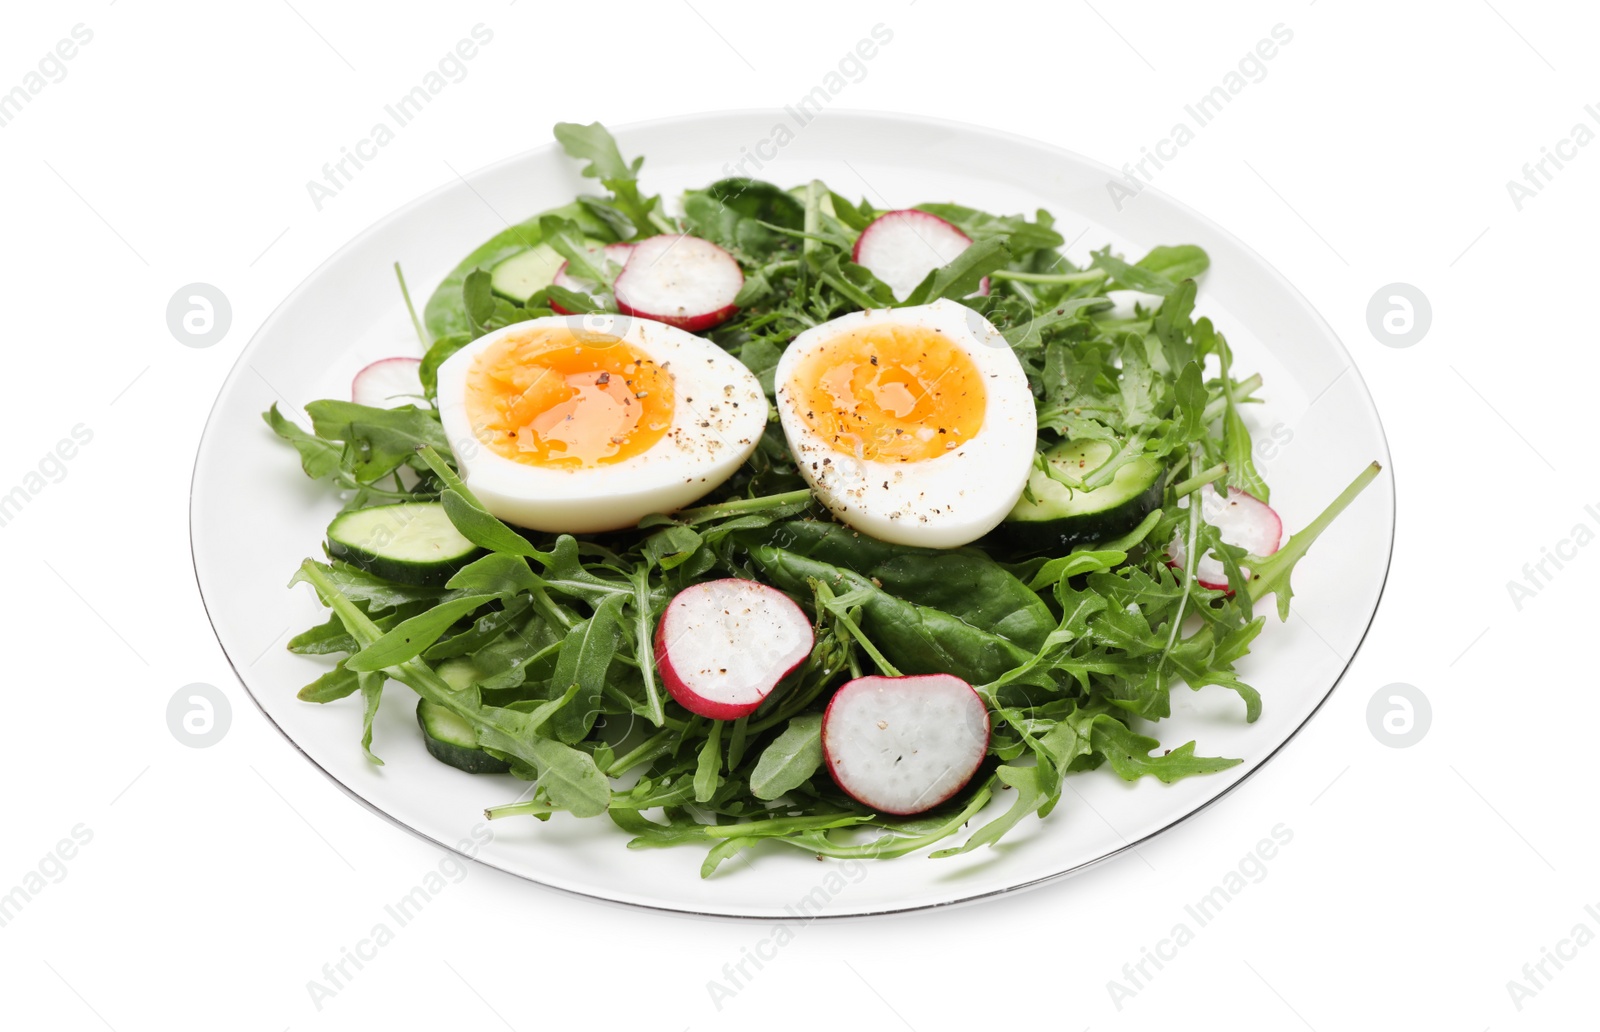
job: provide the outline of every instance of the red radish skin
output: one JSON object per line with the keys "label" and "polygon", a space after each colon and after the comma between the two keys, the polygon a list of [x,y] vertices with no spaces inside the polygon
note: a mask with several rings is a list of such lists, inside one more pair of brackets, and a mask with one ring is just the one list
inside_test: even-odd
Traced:
{"label": "red radish skin", "polygon": [[754,581],[730,578],[696,584],[675,595],[657,625],[654,644],[656,666],[671,696],[688,711],[716,720],[733,720],[755,711],[775,687],[808,657],[815,642],[811,622],[802,609],[781,591]]}
{"label": "red radish skin", "polygon": [[[1275,553],[1281,545],[1283,526],[1280,517],[1270,506],[1244,491],[1235,488],[1225,489],[1226,495],[1217,491],[1211,483],[1200,488],[1202,519],[1217,528],[1224,543],[1245,549],[1250,554],[1264,557]],[[1196,563],[1196,580],[1204,587],[1215,590],[1230,591],[1225,566],[1208,551]],[[1187,561],[1183,530],[1168,547],[1169,565],[1181,571]],[[1249,577],[1249,568],[1241,568],[1241,572]]]}
{"label": "red radish skin", "polygon": [[353,403],[378,408],[393,408],[418,402],[424,393],[419,374],[421,360],[416,358],[394,357],[379,360],[368,365],[359,371],[352,380],[351,394]]}
{"label": "red radish skin", "polygon": [[[866,268],[889,287],[898,300],[904,300],[930,272],[951,262],[971,245],[972,241],[963,231],[943,218],[915,209],[905,209],[883,213],[863,229],[852,251],[852,261]],[[989,280],[985,276],[977,293],[985,296],[989,291]]]}
{"label": "red radish skin", "polygon": [[738,311],[734,303],[745,281],[739,265],[727,251],[705,239],[686,235],[665,235],[646,238],[635,245],[613,288],[620,313],[662,322],[694,333],[717,326]]}
{"label": "red radish skin", "polygon": [[[635,245],[628,243],[615,243],[589,251],[593,255],[602,256],[605,260],[619,269],[625,265]],[[581,294],[589,294],[596,285],[580,280],[568,273],[569,262],[564,261],[559,267],[552,281],[553,285]],[[552,301],[550,307],[554,313],[564,315],[575,314]]]}
{"label": "red radish skin", "polygon": [[948,800],[969,782],[987,754],[991,725],[984,701],[968,683],[948,673],[894,677],[872,676],[857,678],[838,688],[824,713],[821,735],[824,763],[835,782],[849,797],[879,813],[905,815],[923,812]]}

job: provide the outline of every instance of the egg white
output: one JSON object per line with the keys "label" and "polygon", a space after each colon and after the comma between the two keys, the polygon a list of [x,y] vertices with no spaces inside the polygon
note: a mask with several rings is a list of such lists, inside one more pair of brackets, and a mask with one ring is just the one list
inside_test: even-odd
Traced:
{"label": "egg white", "polygon": [[[514,324],[475,340],[447,359],[437,371],[437,401],[442,424],[465,483],[491,513],[508,522],[535,530],[563,533],[593,533],[635,526],[642,516],[684,507],[723,483],[754,451],[766,426],[769,408],[757,379],[743,364],[709,341],[679,329],[642,318],[605,314],[551,316]],[[518,462],[494,452],[478,439],[467,415],[466,390],[470,372],[479,355],[497,342],[547,327],[569,327],[581,337],[612,337],[635,347],[667,370],[674,382],[673,422],[659,442],[642,453],[611,464],[579,469],[543,467]]]}
{"label": "egg white", "polygon": [[[978,313],[954,301],[942,299],[928,305],[854,312],[799,334],[782,355],[775,372],[776,398],[780,420],[801,472],[819,499],[844,523],[886,542],[937,548],[957,547],[979,538],[1001,522],[1020,497],[1033,464],[1037,435],[1036,408],[1024,371],[1005,339]],[[796,368],[814,349],[839,336],[868,326],[910,326],[941,333],[972,359],[986,390],[986,407],[980,431],[953,450],[929,460],[907,462],[864,460],[839,452],[807,425],[800,411],[801,398],[792,387]]]}

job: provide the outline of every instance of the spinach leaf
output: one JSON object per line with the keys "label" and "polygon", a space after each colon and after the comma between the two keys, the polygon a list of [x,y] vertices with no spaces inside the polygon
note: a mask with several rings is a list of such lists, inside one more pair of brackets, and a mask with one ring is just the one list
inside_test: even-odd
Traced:
{"label": "spinach leaf", "polygon": [[876,581],[887,593],[917,605],[943,611],[973,626],[1006,638],[1024,649],[1035,649],[1056,623],[1043,599],[983,552],[919,549],[884,544],[834,522],[796,521],[783,524],[763,535],[792,552],[856,572]]}
{"label": "spinach leaf", "polygon": [[1027,651],[995,633],[979,629],[946,612],[909,603],[876,587],[867,577],[764,544],[751,549],[751,558],[775,585],[797,595],[810,595],[809,582],[816,579],[829,587],[836,594],[862,606],[862,627],[897,668],[906,673],[950,672],[973,683],[985,683],[1028,660]]}
{"label": "spinach leaf", "polygon": [[460,333],[443,335],[434,340],[425,353],[419,365],[419,377],[424,389],[424,396],[431,403],[437,403],[437,377],[439,367],[448,359],[473,339],[471,333]]}
{"label": "spinach leaf", "polygon": [[488,273],[502,261],[535,247],[540,243],[539,221],[545,215],[555,215],[573,220],[589,235],[608,242],[616,241],[617,235],[604,221],[597,218],[577,202],[533,216],[498,233],[467,255],[437,286],[424,307],[423,320],[425,329],[437,344],[439,338],[475,335],[464,305],[463,290],[468,276],[474,272]]}
{"label": "spinach leaf", "polygon": [[714,183],[702,190],[692,190],[685,193],[683,199],[685,227],[689,233],[712,241],[750,262],[762,263],[789,249],[789,238],[770,227],[803,230],[806,210],[793,195],[772,184],[748,178],[729,178]]}

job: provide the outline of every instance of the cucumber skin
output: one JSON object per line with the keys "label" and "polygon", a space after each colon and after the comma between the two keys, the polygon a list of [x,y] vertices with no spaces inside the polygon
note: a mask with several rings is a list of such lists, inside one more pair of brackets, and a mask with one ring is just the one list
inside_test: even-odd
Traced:
{"label": "cucumber skin", "polygon": [[484,552],[480,548],[460,558],[432,564],[427,564],[390,559],[338,543],[330,538],[325,543],[327,553],[331,558],[346,562],[378,577],[402,584],[426,587],[442,586],[461,569],[482,556]]}
{"label": "cucumber skin", "polygon": [[1099,512],[1070,516],[1049,520],[1006,520],[1001,526],[1002,530],[1014,544],[1030,551],[1051,551],[1064,550],[1120,536],[1131,530],[1162,502],[1163,493],[1159,479],[1143,493],[1121,504]]}
{"label": "cucumber skin", "polygon": [[391,559],[335,540],[333,530],[343,516],[349,514],[342,514],[330,524],[325,541],[325,549],[330,558],[340,560],[381,578],[402,584],[430,587],[442,586],[461,569],[485,554],[483,549],[477,548],[463,556],[434,563],[428,563]]}
{"label": "cucumber skin", "polygon": [[480,749],[463,747],[437,739],[429,733],[423,714],[426,700],[418,699],[417,717],[427,751],[438,761],[471,774],[497,774],[510,772],[510,763],[494,757]]}

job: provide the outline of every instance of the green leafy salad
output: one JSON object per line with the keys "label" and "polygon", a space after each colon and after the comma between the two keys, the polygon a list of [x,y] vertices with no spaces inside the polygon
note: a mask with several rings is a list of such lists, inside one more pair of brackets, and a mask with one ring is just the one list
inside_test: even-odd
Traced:
{"label": "green leafy salad", "polygon": [[707,850],[701,874],[767,841],[834,858],[948,857],[993,844],[1030,816],[1048,817],[1071,774],[1106,766],[1120,778],[1172,782],[1240,763],[1156,738],[1175,688],[1235,692],[1241,720],[1256,721],[1264,700],[1236,669],[1264,627],[1263,599],[1287,620],[1293,570],[1322,532],[1380,471],[1372,463],[1307,526],[1286,534],[1255,464],[1244,407],[1259,401],[1260,376],[1239,376],[1224,336],[1193,309],[1208,257],[1197,245],[1160,246],[1132,261],[1103,249],[1083,268],[1066,261],[1052,214],[1000,215],[948,202],[884,211],[813,181],[790,188],[745,178],[719,180],[669,203],[650,194],[602,125],[558,124],[555,137],[603,191],[512,225],[464,258],[413,317],[425,354],[378,361],[356,376],[351,398],[311,401],[305,428],[273,408],[264,419],[342,503],[322,548],[295,573],[332,612],[288,648],[337,661],[298,694],[309,703],[361,697],[365,756],[380,765],[372,724],[391,680],[416,693],[418,732],[444,778],[478,774],[489,818],[608,817],[637,849],[692,844]]}

